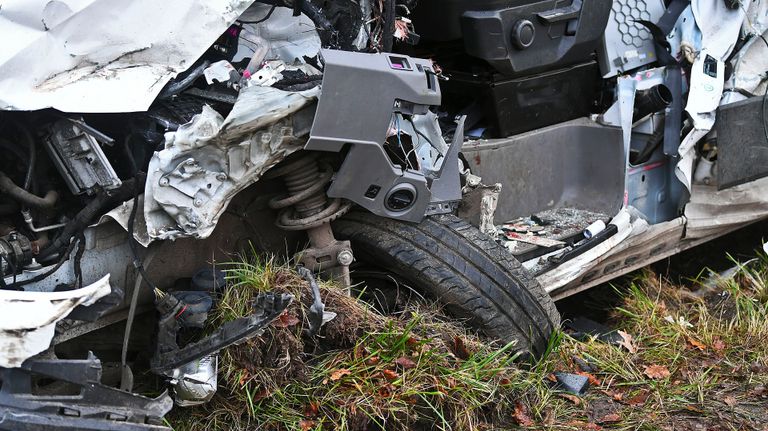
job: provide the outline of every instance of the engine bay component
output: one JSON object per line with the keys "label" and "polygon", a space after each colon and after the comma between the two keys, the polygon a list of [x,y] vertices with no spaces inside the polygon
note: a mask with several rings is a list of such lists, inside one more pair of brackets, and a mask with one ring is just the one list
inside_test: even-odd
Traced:
{"label": "engine bay component", "polygon": [[[402,165],[395,165],[385,150],[384,144],[390,136],[399,147],[403,146],[403,123],[408,122],[414,129],[418,144],[437,148],[440,167],[458,163],[457,151],[451,152],[443,140],[435,117],[430,117],[429,108],[440,104],[442,96],[431,61],[393,54],[369,54],[327,50],[322,50],[325,66],[323,81],[323,96],[319,102],[306,150],[340,152],[349,144],[349,151],[327,192],[329,197],[348,199],[378,215],[398,219],[417,222],[423,218],[433,200],[430,188],[436,179],[434,163],[428,163],[433,169],[421,170],[421,164],[404,160]],[[450,192],[442,196],[440,201],[459,201],[461,197],[458,175],[445,181],[454,181]],[[366,88],[380,96],[375,99],[360,97],[360,88]],[[425,131],[419,130],[416,125],[421,118],[435,118],[425,123]]]}
{"label": "engine bay component", "polygon": [[[62,431],[66,430],[121,431],[164,431],[169,429],[163,425],[163,416],[171,410],[173,402],[166,392],[153,399],[119,390],[102,384],[102,363],[90,352],[88,357],[82,360],[38,359],[27,361],[19,368],[0,368],[0,378],[3,383],[0,389],[0,428],[11,430],[41,430]],[[37,387],[45,379],[59,383],[65,383],[77,389],[77,393],[65,396],[49,394]]]}
{"label": "engine bay component", "polygon": [[93,195],[99,188],[108,190],[120,187],[122,183],[96,140],[92,135],[87,133],[76,123],[63,118],[49,126],[46,147],[54,163],[64,179],[71,192],[76,195],[84,194]]}
{"label": "engine bay component", "polygon": [[23,268],[32,263],[32,244],[28,238],[15,231],[5,236],[0,237],[0,284],[4,283],[2,277],[7,274],[15,274]]}

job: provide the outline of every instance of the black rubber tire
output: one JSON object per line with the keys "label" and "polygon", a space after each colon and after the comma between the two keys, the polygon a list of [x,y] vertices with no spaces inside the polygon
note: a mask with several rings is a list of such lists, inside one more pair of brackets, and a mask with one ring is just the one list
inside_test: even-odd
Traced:
{"label": "black rubber tire", "polygon": [[489,337],[505,342],[517,341],[518,350],[538,356],[544,353],[553,330],[559,327],[560,317],[550,296],[507,250],[463,220],[451,215],[432,216],[417,224],[401,222],[362,212],[353,212],[334,222],[333,227],[336,238],[350,240],[357,260],[387,270],[408,281],[413,288],[443,304],[447,312],[454,316],[467,319],[469,324]]}

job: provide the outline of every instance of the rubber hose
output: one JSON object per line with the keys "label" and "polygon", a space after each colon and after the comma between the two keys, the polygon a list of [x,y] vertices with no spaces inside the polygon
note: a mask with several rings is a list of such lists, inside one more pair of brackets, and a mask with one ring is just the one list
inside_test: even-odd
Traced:
{"label": "rubber hose", "polygon": [[26,128],[20,127],[21,132],[27,144],[29,151],[29,157],[27,161],[27,171],[23,186],[23,189],[29,191],[31,186],[36,165],[37,152],[36,151],[36,143],[31,134]]}
{"label": "rubber hose", "polygon": [[198,78],[204,74],[205,69],[210,66],[210,61],[205,60],[189,72],[189,74],[178,81],[169,82],[163,89],[158,96],[158,99],[166,99],[178,94],[190,87]]}
{"label": "rubber hose", "polygon": [[38,209],[47,210],[52,209],[58,201],[58,193],[54,191],[50,191],[42,198],[33,194],[18,186],[8,177],[2,172],[0,172],[0,192],[7,195],[12,199],[27,206]]}

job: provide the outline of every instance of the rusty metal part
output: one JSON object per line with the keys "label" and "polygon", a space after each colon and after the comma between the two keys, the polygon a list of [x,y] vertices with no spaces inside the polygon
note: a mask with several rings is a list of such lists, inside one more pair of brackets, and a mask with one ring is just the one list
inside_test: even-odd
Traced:
{"label": "rusty metal part", "polygon": [[277,217],[276,226],[286,230],[306,230],[311,246],[298,257],[298,261],[312,271],[324,271],[348,288],[351,283],[349,273],[349,266],[354,259],[349,241],[336,241],[329,223],[345,214],[351,207],[352,203],[336,199],[328,200],[324,190],[334,174],[332,168],[327,163],[319,163],[313,154],[308,154],[303,157],[275,169],[267,174],[267,178],[283,178],[289,195],[274,198],[268,203],[271,208],[281,210]]}

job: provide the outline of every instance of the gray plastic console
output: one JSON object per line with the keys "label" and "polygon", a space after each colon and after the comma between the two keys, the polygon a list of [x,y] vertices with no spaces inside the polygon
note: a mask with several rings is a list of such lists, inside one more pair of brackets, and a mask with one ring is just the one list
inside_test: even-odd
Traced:
{"label": "gray plastic console", "polygon": [[[397,219],[419,222],[431,207],[460,199],[460,179],[451,164],[458,164],[458,144],[454,144],[444,155],[439,175],[429,179],[420,171],[400,168],[391,162],[383,148],[394,113],[409,115],[425,115],[431,106],[438,106],[441,101],[440,89],[430,61],[389,53],[371,54],[329,50],[323,50],[324,72],[321,95],[311,132],[305,150],[339,152],[349,145],[348,153],[327,192],[329,197],[348,199],[378,215]],[[440,190],[434,198],[430,189],[433,185]],[[458,130],[459,137],[464,133]]]}

